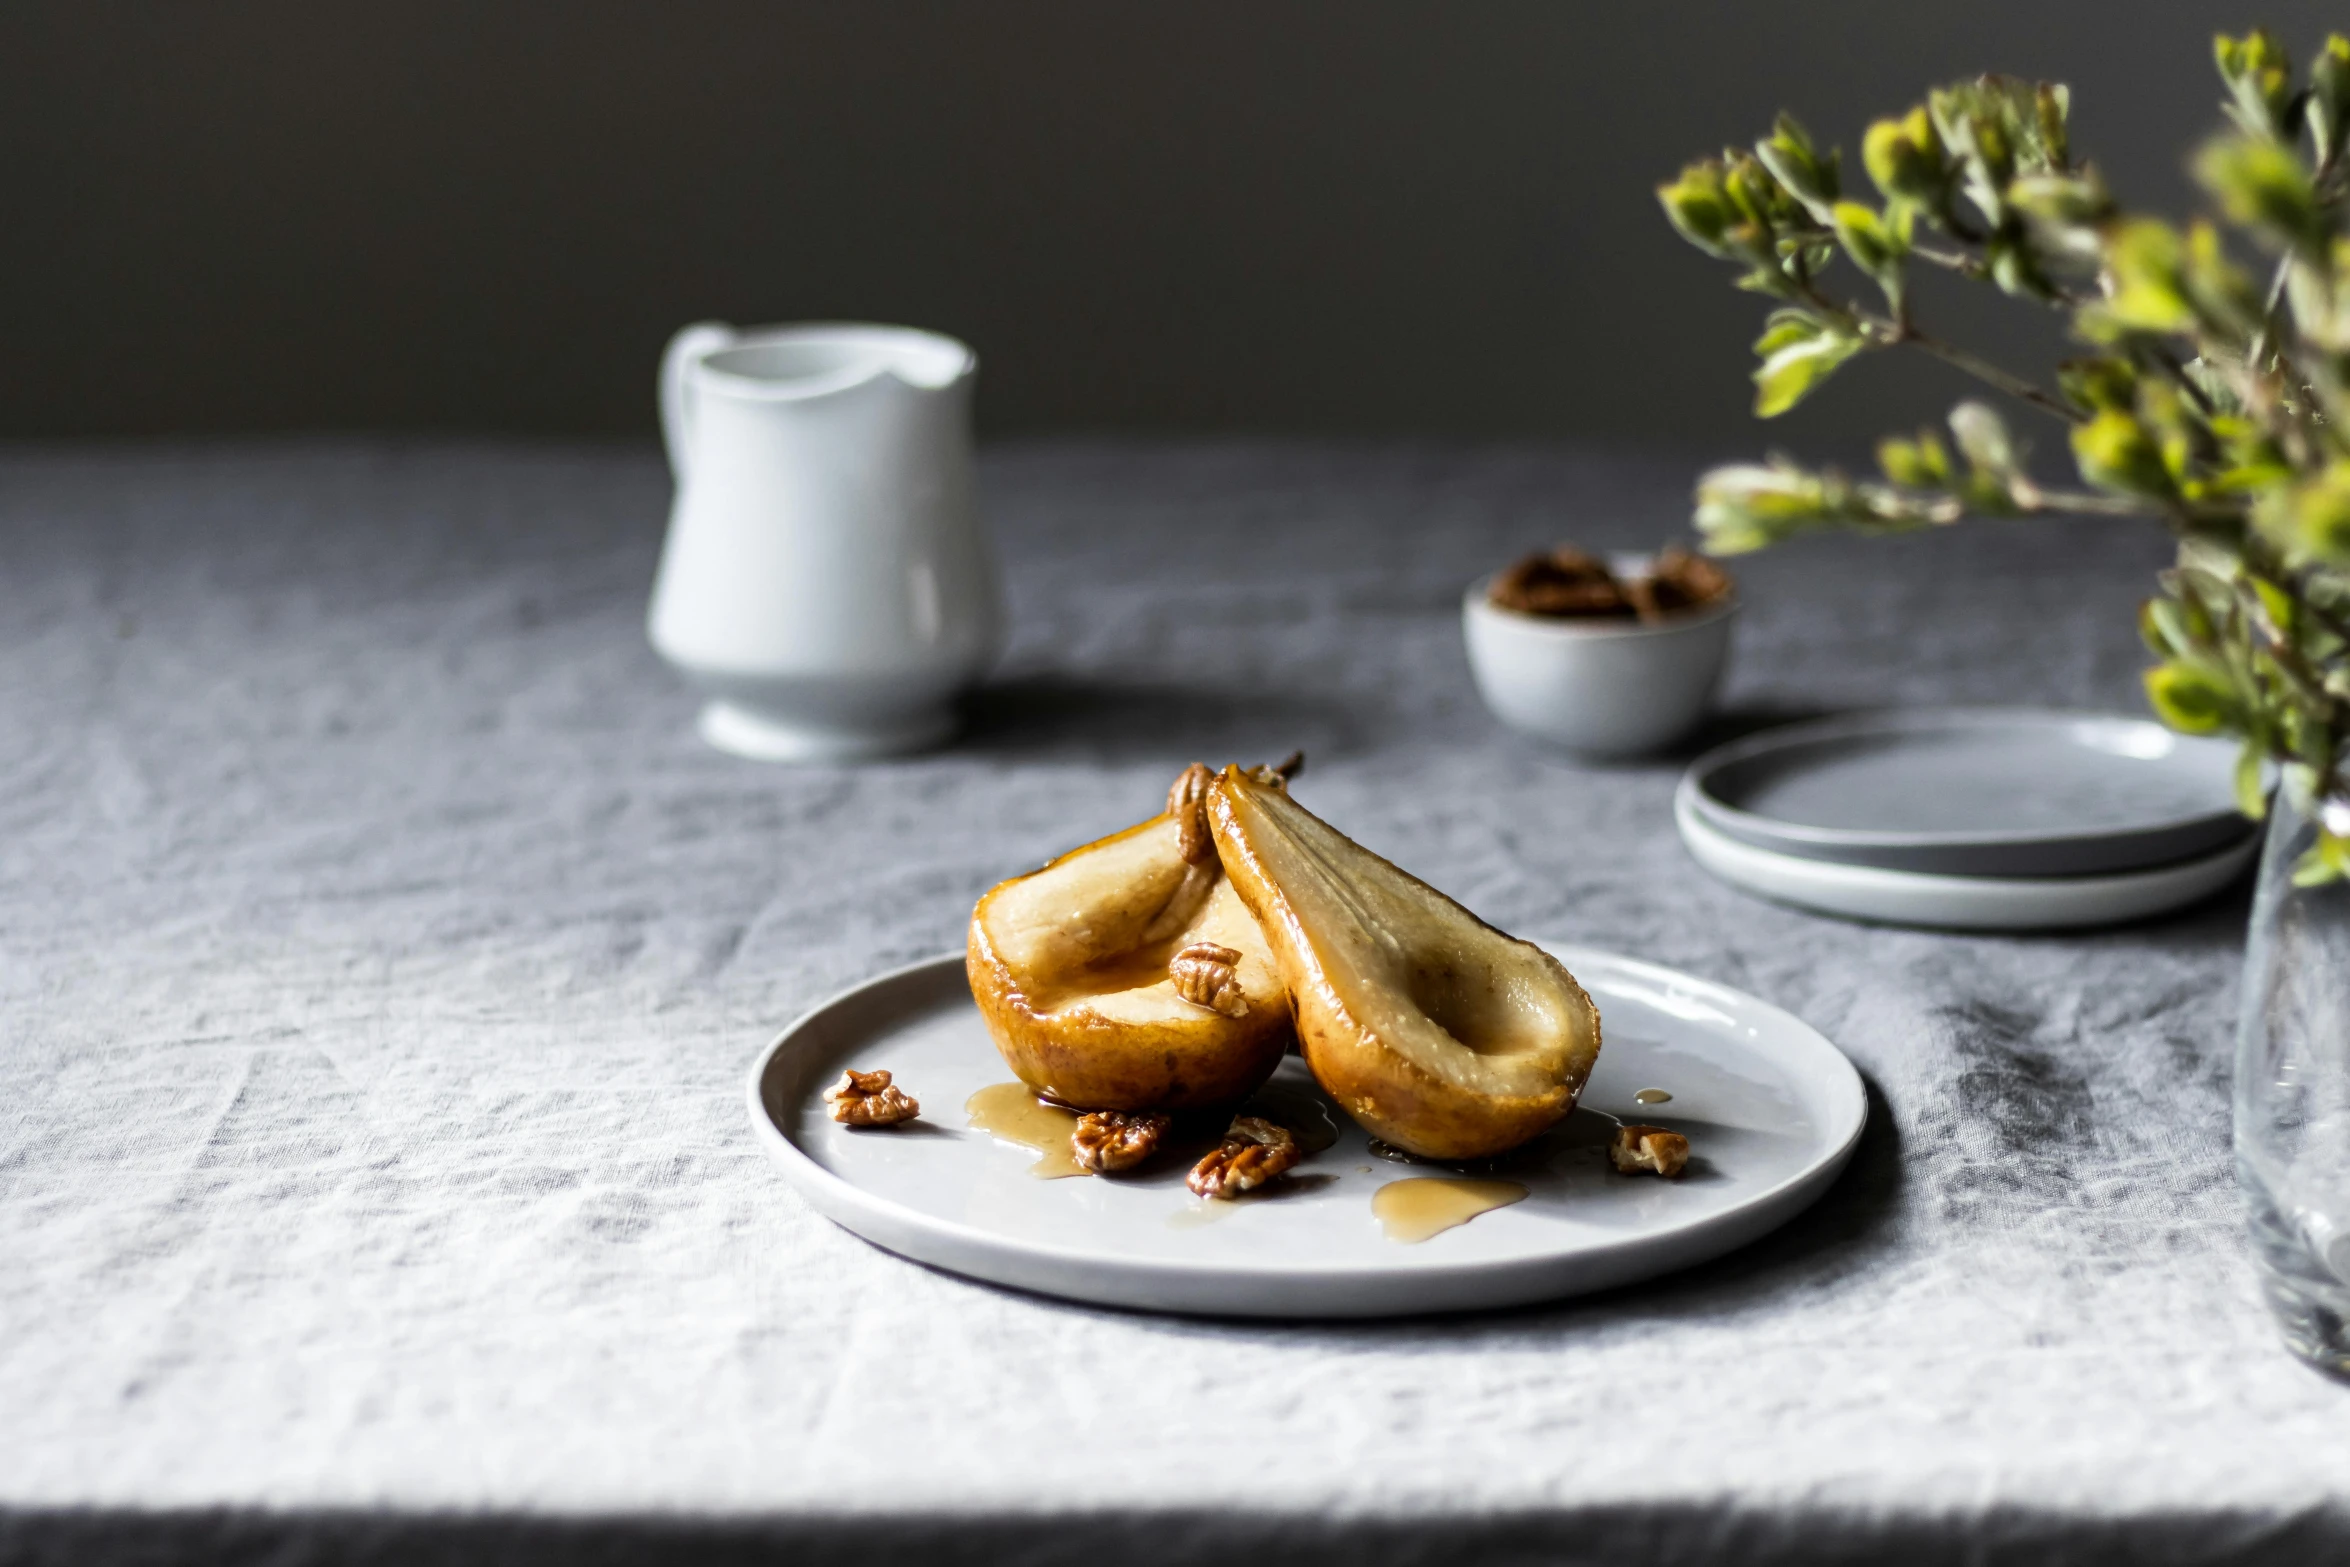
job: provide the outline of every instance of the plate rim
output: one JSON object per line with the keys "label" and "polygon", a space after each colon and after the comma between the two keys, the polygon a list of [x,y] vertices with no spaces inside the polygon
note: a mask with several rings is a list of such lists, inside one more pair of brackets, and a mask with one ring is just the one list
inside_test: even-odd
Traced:
{"label": "plate rim", "polygon": [[[833,992],[801,1011],[756,1053],[744,1078],[745,1102],[755,1136],[800,1195],[820,1214],[871,1244],[923,1265],[1061,1299],[1180,1314],[1292,1319],[1416,1315],[1558,1299],[1693,1266],[1761,1238],[1811,1205],[1841,1175],[1871,1122],[1866,1083],[1854,1063],[1825,1034],[1781,1007],[1726,984],[1583,944],[1533,938],[1534,944],[1570,963],[1609,965],[1628,975],[1763,1013],[1792,1026],[1808,1048],[1825,1052],[1832,1101],[1840,1101],[1850,1123],[1830,1150],[1728,1208],[1659,1234],[1622,1237],[1565,1252],[1464,1262],[1439,1268],[1409,1265],[1200,1263],[1106,1257],[1085,1248],[1022,1239],[936,1216],[878,1197],[821,1165],[768,1112],[763,1086],[771,1070],[802,1030],[862,996],[964,968],[964,954],[953,950],[908,962]],[[905,1250],[874,1230],[896,1237],[910,1235],[941,1243],[942,1249],[1006,1255],[1047,1268],[1075,1266],[1127,1285],[1335,1281],[1364,1286],[1436,1280],[1472,1283],[1534,1274],[1568,1259],[1614,1261],[1664,1243],[1681,1242],[1670,1260],[1581,1287],[1524,1290],[1462,1305],[1377,1306],[1366,1310],[1148,1305],[1119,1293],[1079,1294]]]}
{"label": "plate rim", "polygon": [[[1698,813],[1676,802],[1675,820],[1686,849],[1710,875],[1750,895],[1838,918],[1923,929],[2024,932],[2095,928],[2170,912],[2215,895],[2234,882],[2261,849],[2258,833],[2192,858],[2129,871],[2080,876],[2017,877],[1971,876],[1857,864],[1784,853],[1732,837]],[[1838,882],[1856,894],[1967,899],[1999,897],[2066,904],[2066,911],[2042,917],[1863,913],[1754,883],[1716,863],[1748,856],[1770,861],[1815,881]],[[2099,900],[2146,894],[2176,884],[2195,890],[2117,912]]]}
{"label": "plate rim", "polygon": [[[2249,837],[2255,826],[2232,805],[2104,830],[1917,832],[1815,826],[1744,809],[1712,791],[1712,782],[1724,769],[1781,751],[1848,740],[1998,728],[2062,729],[2087,724],[2130,727],[2157,735],[2173,747],[2211,746],[2210,738],[2179,734],[2142,715],[2075,709],[2016,706],[1965,706],[1961,707],[1871,709],[1779,725],[1714,746],[1690,762],[1675,787],[1676,804],[1684,799],[1719,832],[1757,848],[1787,857],[1928,875],[1966,875],[1962,872],[1922,871],[1847,856],[2001,849],[2024,851],[2074,845],[2118,848],[2135,840],[2155,840],[2225,826],[2232,817]],[[2127,871],[2055,872],[2056,877],[2131,874],[2210,857],[2218,849],[2196,849],[2147,861]],[[2003,879],[2033,879],[2010,873]]]}

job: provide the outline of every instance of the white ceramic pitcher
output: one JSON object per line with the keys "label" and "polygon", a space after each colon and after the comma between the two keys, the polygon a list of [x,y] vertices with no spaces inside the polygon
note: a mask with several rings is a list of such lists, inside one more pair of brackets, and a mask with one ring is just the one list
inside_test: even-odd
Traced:
{"label": "white ceramic pitcher", "polygon": [[995,563],[974,508],[969,404],[976,357],[953,338],[897,326],[826,324],[742,330],[705,322],[679,331],[664,354],[659,383],[662,422],[677,493],[647,621],[652,646],[708,697],[699,730],[712,746],[762,760],[842,760],[917,749],[946,739],[955,728],[954,695],[987,671],[1000,649],[1003,621]]}

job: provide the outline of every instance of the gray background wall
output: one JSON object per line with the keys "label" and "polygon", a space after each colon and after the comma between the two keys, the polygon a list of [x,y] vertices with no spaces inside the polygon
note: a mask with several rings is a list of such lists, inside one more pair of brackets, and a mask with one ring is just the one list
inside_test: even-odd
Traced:
{"label": "gray background wall", "polygon": [[[879,317],[958,332],[982,351],[984,422],[993,433],[1114,429],[1848,445],[1881,422],[1927,413],[1959,389],[1937,370],[1862,371],[1778,430],[1748,423],[1745,349],[1763,309],[1666,230],[1649,192],[1690,154],[1758,131],[1782,102],[1850,148],[1870,116],[1905,107],[1928,82],[1989,68],[2072,79],[2079,137],[2128,193],[2183,202],[2180,155],[2217,118],[2208,33],[2266,18],[2304,52],[2329,17],[2322,4],[1792,1],[1761,5],[1242,0],[1144,6],[1089,0],[777,2],[773,0],[415,0],[359,5],[273,0],[142,6],[48,0],[0,19],[6,244],[0,247],[0,438],[369,428],[563,434],[650,433],[650,368],[668,329],[690,318]],[[2031,325],[2004,329],[2003,349],[2031,350]]]}

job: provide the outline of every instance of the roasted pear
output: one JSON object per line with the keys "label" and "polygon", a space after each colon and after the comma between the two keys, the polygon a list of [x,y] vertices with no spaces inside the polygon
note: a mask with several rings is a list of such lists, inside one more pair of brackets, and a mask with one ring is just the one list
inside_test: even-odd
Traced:
{"label": "roasted pear", "polygon": [[1083,1110],[1172,1110],[1232,1102],[1247,1096],[1273,1071],[1294,1038],[1288,1001],[1262,934],[1223,873],[1203,815],[1211,772],[1197,763],[1178,780],[1165,814],[1057,858],[1036,872],[1001,883],[979,899],[967,937],[967,970],[973,995],[1005,1063],[1025,1085],[1049,1098]]}
{"label": "roasted pear", "polygon": [[1600,1017],[1586,993],[1556,958],[1483,923],[1453,901],[1352,841],[1295,803],[1278,780],[1228,767],[1209,790],[1208,816],[1226,875],[1263,930],[1290,996],[1307,1066],[1339,1105],[1376,1136],[1415,1155],[1448,1160],[1479,1158],[1509,1149],[1548,1128],[1572,1108],[1600,1052]]}

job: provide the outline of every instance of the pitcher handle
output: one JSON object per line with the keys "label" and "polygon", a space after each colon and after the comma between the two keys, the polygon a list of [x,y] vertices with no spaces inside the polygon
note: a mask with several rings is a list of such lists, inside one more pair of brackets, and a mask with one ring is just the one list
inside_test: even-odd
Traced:
{"label": "pitcher handle", "polygon": [[693,364],[704,355],[735,342],[738,334],[730,324],[705,320],[685,327],[673,336],[662,355],[658,381],[659,408],[665,445],[674,480],[681,487],[687,479],[691,442],[692,414],[687,376]]}

